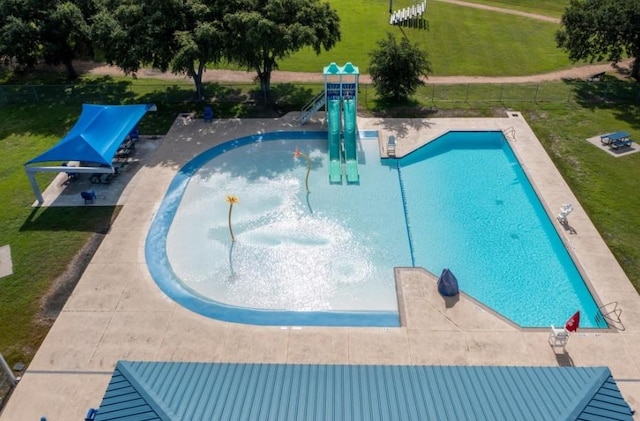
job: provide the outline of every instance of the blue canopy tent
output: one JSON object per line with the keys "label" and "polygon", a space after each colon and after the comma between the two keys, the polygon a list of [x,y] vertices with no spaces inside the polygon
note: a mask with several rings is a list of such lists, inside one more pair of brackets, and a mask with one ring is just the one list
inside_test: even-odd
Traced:
{"label": "blue canopy tent", "polygon": [[[34,176],[35,172],[115,173],[112,163],[114,156],[122,143],[148,111],[157,111],[156,105],[152,104],[122,105],[105,105],[83,104],[80,118],[66,136],[50,149],[24,164],[27,175],[39,203],[43,204],[44,200]],[[87,166],[69,167],[61,164],[69,161],[76,161],[89,164]],[[37,164],[56,161],[62,163],[52,166],[38,166]]]}

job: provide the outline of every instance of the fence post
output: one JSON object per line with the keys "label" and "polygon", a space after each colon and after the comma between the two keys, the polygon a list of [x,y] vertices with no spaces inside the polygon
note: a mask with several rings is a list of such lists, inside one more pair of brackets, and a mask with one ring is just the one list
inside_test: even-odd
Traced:
{"label": "fence post", "polygon": [[367,98],[368,89],[368,85],[364,85],[364,99],[365,107],[363,107],[367,110],[369,110]]}
{"label": "fence post", "polygon": [[537,103],[538,94],[540,87],[540,83],[538,83],[536,89],[534,97],[534,103]]}
{"label": "fence post", "polygon": [[36,87],[34,86],[32,86],[32,91],[35,98],[36,102],[39,102],[39,98],[37,94]]}
{"label": "fence post", "polygon": [[4,92],[4,90],[1,86],[0,88],[0,93],[4,103],[4,105],[8,105],[9,103],[8,99]]}
{"label": "fence post", "polygon": [[12,386],[15,386],[17,382],[16,378],[6,362],[2,355],[0,353],[0,367],[6,374]]}
{"label": "fence post", "polygon": [[504,88],[504,84],[501,84],[501,86],[499,98],[499,102],[502,102]]}

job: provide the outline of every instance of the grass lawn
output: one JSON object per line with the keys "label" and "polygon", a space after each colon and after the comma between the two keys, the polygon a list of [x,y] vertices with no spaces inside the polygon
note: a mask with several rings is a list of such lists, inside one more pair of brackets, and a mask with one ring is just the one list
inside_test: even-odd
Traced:
{"label": "grass lawn", "polygon": [[367,73],[370,59],[368,53],[376,48],[376,41],[385,38],[387,31],[395,34],[397,38],[405,36],[422,46],[428,53],[435,75],[515,76],[548,72],[571,66],[566,54],[556,48],[554,35],[558,28],[558,24],[435,1],[429,2],[426,17],[429,24],[429,31],[389,26],[388,2],[379,0],[331,0],[330,4],[337,10],[341,20],[342,39],[330,52],[323,52],[318,56],[309,49],[298,52],[280,63],[280,70],[311,72],[321,72],[323,67],[334,61],[340,64],[350,61],[359,67],[362,73]]}
{"label": "grass lawn", "polygon": [[[279,70],[320,73],[331,61],[341,64],[349,61],[360,68],[361,73],[367,73],[370,60],[369,52],[377,48],[376,41],[386,38],[386,32],[392,32],[398,39],[405,36],[428,52],[434,75],[516,76],[548,72],[572,66],[566,54],[557,48],[554,36],[560,25],[533,19],[434,1],[429,2],[425,17],[428,22],[429,30],[406,28],[389,25],[389,2],[385,0],[329,0],[330,5],[337,10],[341,20],[341,41],[331,50],[317,55],[310,49],[304,49],[279,62]],[[520,0],[514,3],[497,2],[492,5],[557,17],[563,12],[567,0],[561,2]],[[398,0],[393,3],[395,9],[413,4],[408,0]],[[221,67],[234,67],[226,64]]]}
{"label": "grass lawn", "polygon": [[[0,280],[0,345],[0,352],[11,362],[28,362],[47,332],[51,323],[46,311],[41,312],[42,299],[50,287],[52,280],[62,273],[72,259],[93,233],[106,233],[115,208],[75,208],[37,209],[30,206],[35,200],[24,171],[22,164],[57,141],[77,118],[78,107],[35,105],[23,107],[6,107],[1,109],[0,144],[3,152],[0,157],[0,245],[10,244],[11,248],[14,274]],[[39,184],[45,185],[51,180],[51,175],[38,177]]]}

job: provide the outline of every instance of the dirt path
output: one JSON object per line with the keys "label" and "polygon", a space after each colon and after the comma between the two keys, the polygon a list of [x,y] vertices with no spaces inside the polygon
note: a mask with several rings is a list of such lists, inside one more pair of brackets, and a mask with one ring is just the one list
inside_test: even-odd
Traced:
{"label": "dirt path", "polygon": [[[627,71],[630,61],[626,61],[616,66],[609,64],[599,64],[583,66],[547,73],[534,75],[501,77],[463,76],[431,76],[426,81],[431,84],[486,84],[490,83],[503,84],[533,83],[566,79],[585,79],[596,73],[605,72],[613,72],[619,76]],[[207,70],[202,78],[206,82],[233,82],[250,83],[254,81],[255,73],[251,72],[227,70]],[[309,73],[282,71],[275,71],[272,76],[272,83],[284,83],[288,82],[295,83],[323,83],[323,76],[320,72],[316,73]],[[79,72],[97,75],[125,76],[123,72],[117,67],[87,62],[77,62],[76,67]],[[167,72],[163,73],[154,69],[141,69],[136,76],[140,78],[154,78],[166,80],[191,80],[185,76],[175,75]],[[360,75],[360,83],[370,83],[371,79],[369,75]]]}
{"label": "dirt path", "polygon": [[440,2],[453,4],[460,6],[480,9],[492,11],[500,13],[515,15],[548,22],[560,24],[560,19],[542,15],[497,7],[480,4],[461,1],[455,0],[434,0]]}

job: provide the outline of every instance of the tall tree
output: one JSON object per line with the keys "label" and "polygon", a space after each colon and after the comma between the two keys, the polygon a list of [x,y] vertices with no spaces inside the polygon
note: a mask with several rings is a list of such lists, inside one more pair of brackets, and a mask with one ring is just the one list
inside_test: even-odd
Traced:
{"label": "tall tree", "polygon": [[40,56],[39,45],[40,45],[39,28],[33,22],[39,22],[37,6],[31,2],[16,0],[0,0],[0,56],[5,63],[13,66],[19,69],[26,69],[34,67],[37,63]]}
{"label": "tall tree", "polygon": [[45,62],[49,64],[63,64],[69,77],[76,78],[77,74],[72,61],[79,56],[84,57],[92,55],[92,47],[89,20],[96,11],[96,6],[93,0],[75,0],[71,1],[60,2],[53,7],[43,21],[40,38],[42,46],[42,52]]}
{"label": "tall tree", "polygon": [[222,18],[225,12],[225,3],[219,0],[107,0],[105,9],[98,13],[94,20],[92,32],[96,43],[104,52],[106,60],[111,64],[115,64],[127,73],[136,73],[142,65],[150,65],[163,71],[169,70],[176,74],[185,74],[192,78],[199,98],[203,97],[203,88],[202,77],[208,63],[218,62],[223,55],[224,35],[222,28]]}
{"label": "tall tree", "polygon": [[88,20],[96,10],[94,0],[0,0],[0,54],[6,62],[13,63],[22,68],[33,68],[41,58],[48,64],[63,64],[69,76],[75,78],[77,74],[72,63],[77,57],[90,55],[92,50]]}
{"label": "tall tree", "polygon": [[634,58],[632,69],[632,75],[635,79],[640,80],[640,0],[571,0],[561,20],[561,28],[556,34],[557,45],[569,53],[569,57],[572,61],[585,60],[596,61],[609,60],[616,63],[628,56]]}
{"label": "tall tree", "polygon": [[235,12],[225,15],[225,22],[228,33],[227,58],[231,61],[256,71],[265,100],[269,98],[272,71],[277,69],[279,61],[306,47],[311,47],[316,54],[320,54],[321,50],[330,50],[341,38],[338,13],[327,3],[316,0],[237,0],[235,7]]}
{"label": "tall tree", "polygon": [[393,34],[387,32],[387,38],[377,42],[378,48],[369,53],[371,60],[369,69],[373,84],[379,95],[397,101],[407,98],[415,93],[418,87],[424,84],[422,77],[431,73],[431,66],[426,52],[422,50],[418,44],[412,44],[404,37],[399,43]]}

